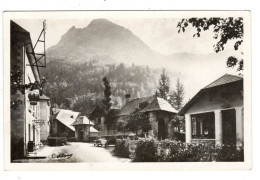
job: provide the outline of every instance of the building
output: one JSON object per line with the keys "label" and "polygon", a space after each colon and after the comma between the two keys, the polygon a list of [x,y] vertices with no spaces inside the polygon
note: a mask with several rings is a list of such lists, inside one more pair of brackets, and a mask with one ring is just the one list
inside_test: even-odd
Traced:
{"label": "building", "polygon": [[185,125],[186,141],[187,143],[198,142],[205,142],[212,141],[217,144],[230,143],[235,143],[238,145],[242,145],[244,140],[243,125],[244,121],[243,114],[243,78],[244,77],[226,74],[221,77],[202,89],[180,110],[179,115],[185,115]]}
{"label": "building", "polygon": [[[107,116],[106,115],[104,108],[105,107],[96,106],[96,107],[89,116],[89,120],[90,118],[94,123],[95,124],[94,127],[96,129],[99,131],[99,136],[110,136],[117,135],[118,133],[116,127],[116,119],[117,119],[116,115],[119,111],[119,109],[115,109],[115,108],[110,109]],[[108,123],[105,119],[109,117],[109,120],[107,119],[111,123]]]}
{"label": "building", "polygon": [[44,95],[43,95],[41,96],[40,97],[40,102],[39,100],[40,110],[40,118],[42,121],[41,125],[40,126],[40,141],[44,144],[46,143],[47,139],[50,134],[50,120],[51,116],[50,111],[51,106],[50,102],[50,98]]}
{"label": "building", "polygon": [[50,136],[57,137],[67,137],[67,139],[74,138],[75,136],[75,129],[73,125],[72,127],[72,123],[78,118],[80,114],[79,112],[75,112],[71,110],[59,109],[60,110],[56,113],[54,115],[51,121],[52,127],[52,133],[54,133]]}
{"label": "building", "polygon": [[100,131],[105,131],[106,127],[105,126],[105,113],[104,108],[99,106],[98,104],[91,113],[90,112],[89,119],[93,121],[95,125],[94,124],[95,129],[99,130]]}
{"label": "building", "polygon": [[[40,82],[40,75],[38,67],[36,61],[34,50],[30,36],[30,33],[14,22],[10,20],[11,50],[10,48],[11,58],[11,122],[11,160],[25,157],[29,152],[33,151],[40,146],[40,109],[39,102],[40,90],[36,88],[32,90],[33,89],[28,89],[22,90],[23,92],[16,90],[16,86],[17,82],[13,84],[13,75],[17,73],[17,77],[22,81],[20,83],[23,85],[36,82]],[[16,106],[13,105],[19,102]]]}
{"label": "building", "polygon": [[86,116],[80,116],[71,124],[75,129],[75,135],[76,141],[81,142],[85,142],[90,141],[91,138],[95,138],[98,137],[98,131],[93,127],[94,125],[94,123],[89,120]]}
{"label": "building", "polygon": [[152,129],[149,133],[149,136],[160,139],[164,139],[169,138],[169,131],[171,131],[169,124],[170,120],[173,116],[177,114],[177,110],[176,110],[165,100],[161,98],[154,96],[148,96],[150,97],[137,98],[130,101],[126,100],[127,103],[125,105],[115,116],[117,117],[117,122],[122,121],[128,121],[130,114],[137,110],[140,106],[142,103],[145,107],[140,111],[146,113],[147,113]]}

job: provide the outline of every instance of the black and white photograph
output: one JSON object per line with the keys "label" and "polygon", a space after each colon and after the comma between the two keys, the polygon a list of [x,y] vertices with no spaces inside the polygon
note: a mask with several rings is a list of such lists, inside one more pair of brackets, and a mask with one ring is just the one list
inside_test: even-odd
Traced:
{"label": "black and white photograph", "polygon": [[79,163],[95,165],[102,163],[106,166],[139,167],[144,163],[157,166],[164,163],[182,168],[207,164],[209,168],[215,169],[234,168],[249,169],[251,165],[251,59],[250,12],[246,11],[122,11],[107,11],[57,12],[4,12],[4,19],[4,88],[5,117],[4,122],[5,162],[10,170],[12,166],[33,169],[36,164],[46,168],[55,167],[59,168],[59,164],[73,166]]}

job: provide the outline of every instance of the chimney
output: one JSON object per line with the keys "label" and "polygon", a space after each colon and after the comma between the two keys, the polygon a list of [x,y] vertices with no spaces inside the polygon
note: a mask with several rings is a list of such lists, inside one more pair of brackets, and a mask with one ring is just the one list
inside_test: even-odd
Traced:
{"label": "chimney", "polygon": [[129,103],[131,95],[129,94],[125,94],[125,104]]}

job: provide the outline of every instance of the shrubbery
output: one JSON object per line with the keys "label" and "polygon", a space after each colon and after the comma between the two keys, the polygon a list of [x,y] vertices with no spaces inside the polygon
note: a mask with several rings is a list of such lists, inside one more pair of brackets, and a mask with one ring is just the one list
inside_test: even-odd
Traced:
{"label": "shrubbery", "polygon": [[128,158],[130,157],[129,142],[128,140],[117,139],[116,142],[115,148],[113,152],[114,152],[116,156],[121,157]]}
{"label": "shrubbery", "polygon": [[[184,143],[180,141],[175,141],[165,140],[161,141],[151,140],[146,139],[144,140],[140,140],[136,141],[136,146],[134,150],[129,151],[129,141],[125,140],[121,140],[122,142],[116,145],[115,151],[117,156],[123,157],[127,156],[121,156],[126,154],[131,157],[133,162],[210,162],[214,161],[221,162],[244,161],[244,152],[243,148],[237,148],[236,145],[227,145],[217,146],[213,143],[189,144]],[[119,150],[122,149],[122,152]]]}
{"label": "shrubbery", "polygon": [[135,149],[133,161],[136,162],[153,162],[157,161],[158,157],[157,148],[157,143],[153,140],[139,140],[137,143],[136,149]]}

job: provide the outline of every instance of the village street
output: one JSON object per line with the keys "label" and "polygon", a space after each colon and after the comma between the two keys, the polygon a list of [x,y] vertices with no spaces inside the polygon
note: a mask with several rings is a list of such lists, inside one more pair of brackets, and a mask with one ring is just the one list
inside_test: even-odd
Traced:
{"label": "village street", "polygon": [[[111,146],[107,148],[99,147],[95,147],[94,144],[88,143],[76,142],[72,142],[74,143],[69,143],[69,145],[63,146],[50,147],[48,146],[44,147],[43,151],[47,152],[48,154],[47,158],[41,159],[34,158],[29,159],[25,159],[16,161],[17,162],[26,162],[30,163],[34,162],[39,163],[37,162],[56,163],[61,163],[86,162],[130,162],[130,159],[124,158],[120,158],[113,156],[112,152],[114,148],[115,147]],[[38,153],[41,154],[41,152]]]}

